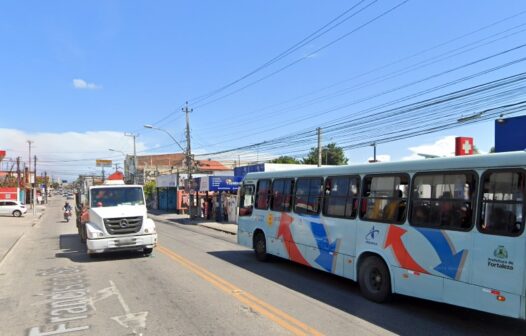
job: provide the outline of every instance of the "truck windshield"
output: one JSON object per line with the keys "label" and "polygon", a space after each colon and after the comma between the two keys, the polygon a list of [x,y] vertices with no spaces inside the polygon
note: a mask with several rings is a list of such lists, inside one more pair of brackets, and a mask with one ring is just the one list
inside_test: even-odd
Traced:
{"label": "truck windshield", "polygon": [[121,188],[95,188],[91,189],[91,207],[106,207],[128,205],[144,205],[144,200],[142,188],[138,187],[125,187]]}

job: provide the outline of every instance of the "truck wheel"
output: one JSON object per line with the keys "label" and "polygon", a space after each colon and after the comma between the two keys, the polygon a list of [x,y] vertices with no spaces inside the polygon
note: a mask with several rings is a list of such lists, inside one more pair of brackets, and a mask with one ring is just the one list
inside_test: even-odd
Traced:
{"label": "truck wheel", "polygon": [[14,212],[12,213],[14,217],[20,217],[22,215],[21,211],[17,210],[14,210],[16,211],[12,211]]}
{"label": "truck wheel", "polygon": [[146,256],[150,256],[152,254],[153,250],[153,248],[144,248],[143,250],[143,254]]}
{"label": "truck wheel", "polygon": [[268,257],[266,249],[266,240],[265,236],[262,232],[258,232],[254,238],[254,249],[257,260],[262,261],[266,261]]}
{"label": "truck wheel", "polygon": [[359,268],[359,285],[363,296],[372,301],[380,303],[388,301],[391,297],[391,283],[389,271],[383,260],[376,256],[370,256],[363,261]]}

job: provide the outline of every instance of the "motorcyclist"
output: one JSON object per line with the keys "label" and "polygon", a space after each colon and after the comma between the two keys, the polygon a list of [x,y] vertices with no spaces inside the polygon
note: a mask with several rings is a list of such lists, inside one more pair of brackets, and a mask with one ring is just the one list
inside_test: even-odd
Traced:
{"label": "motorcyclist", "polygon": [[63,208],[64,212],[64,218],[68,223],[69,221],[69,217],[71,216],[71,212],[72,208],[70,204],[67,202],[65,202],[65,204]]}

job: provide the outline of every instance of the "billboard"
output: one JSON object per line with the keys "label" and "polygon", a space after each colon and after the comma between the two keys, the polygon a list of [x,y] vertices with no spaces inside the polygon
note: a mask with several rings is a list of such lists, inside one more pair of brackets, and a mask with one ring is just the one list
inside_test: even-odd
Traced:
{"label": "billboard", "polygon": [[197,191],[228,191],[233,192],[237,191],[240,185],[242,180],[242,176],[209,176],[196,179],[197,185]]}
{"label": "billboard", "polygon": [[503,152],[525,150],[526,148],[526,116],[517,116],[519,117],[507,118],[498,118],[495,122],[495,152]]}
{"label": "billboard", "polygon": [[100,159],[96,160],[96,166],[99,167],[111,167],[112,165],[112,160],[107,160]]}

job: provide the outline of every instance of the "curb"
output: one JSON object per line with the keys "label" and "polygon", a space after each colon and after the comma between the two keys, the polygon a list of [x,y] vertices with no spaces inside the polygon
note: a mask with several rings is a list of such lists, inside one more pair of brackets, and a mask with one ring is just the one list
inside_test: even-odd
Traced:
{"label": "curb", "polygon": [[198,226],[205,227],[209,229],[215,230],[221,232],[228,233],[226,234],[234,235],[234,236],[238,234],[236,233],[232,233],[234,232],[229,231],[214,227],[208,226],[204,224],[197,224]]}
{"label": "curb", "polygon": [[14,243],[6,252],[2,257],[0,260],[0,266],[1,268],[3,264],[11,252],[18,244],[26,234],[28,232],[29,228],[31,228],[38,224],[40,220],[44,214],[43,210],[42,212],[39,213],[38,218],[34,219],[32,225],[25,230],[17,239]]}
{"label": "curb", "polygon": [[0,268],[1,268],[4,262],[7,258],[11,251],[17,246],[19,242],[25,235],[25,233],[28,231],[25,231],[15,242],[7,251],[4,255],[0,260]]}
{"label": "curb", "polygon": [[222,232],[233,235],[237,235],[237,233],[233,233],[229,231],[223,230],[219,228],[216,228],[212,227],[202,224],[197,223],[185,224],[175,222],[163,219],[153,218],[151,219],[167,224],[172,224],[189,225],[193,225],[207,228],[208,229],[209,229]]}

